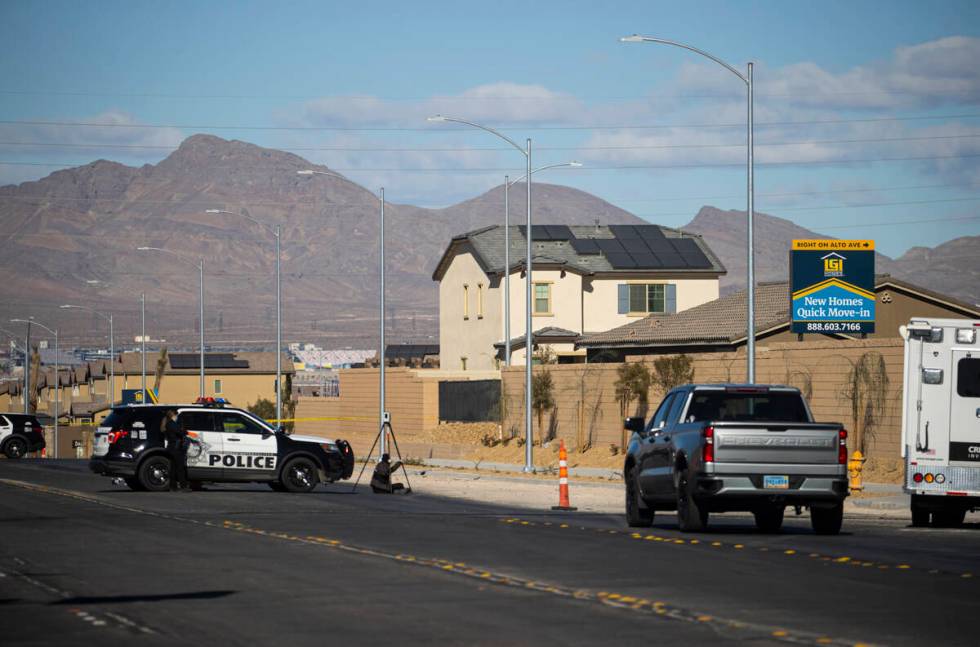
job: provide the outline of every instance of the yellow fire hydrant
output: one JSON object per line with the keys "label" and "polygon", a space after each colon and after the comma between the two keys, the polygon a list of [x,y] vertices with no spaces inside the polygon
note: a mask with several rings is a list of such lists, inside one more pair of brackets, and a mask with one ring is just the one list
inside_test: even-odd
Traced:
{"label": "yellow fire hydrant", "polygon": [[862,477],[863,464],[867,461],[860,450],[855,450],[847,464],[849,477],[849,485],[851,490],[863,490]]}

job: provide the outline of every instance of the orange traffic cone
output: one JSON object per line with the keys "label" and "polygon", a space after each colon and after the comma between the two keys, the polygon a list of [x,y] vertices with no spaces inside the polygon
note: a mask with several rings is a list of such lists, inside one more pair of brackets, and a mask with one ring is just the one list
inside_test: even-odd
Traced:
{"label": "orange traffic cone", "polygon": [[573,511],[578,509],[570,505],[568,489],[567,456],[564,440],[561,440],[559,451],[559,505],[551,507],[555,510]]}

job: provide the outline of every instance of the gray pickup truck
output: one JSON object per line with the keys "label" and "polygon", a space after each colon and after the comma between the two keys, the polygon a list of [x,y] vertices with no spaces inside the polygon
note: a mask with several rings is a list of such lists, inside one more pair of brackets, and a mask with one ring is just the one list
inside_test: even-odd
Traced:
{"label": "gray pickup truck", "polygon": [[633,527],[649,527],[657,510],[676,510],[681,531],[701,531],[707,526],[709,512],[752,511],[759,531],[776,533],[781,528],[786,506],[809,507],[813,530],[819,534],[837,534],[841,530],[844,500],[848,494],[846,471],[846,430],[838,423],[815,423],[801,392],[794,387],[751,385],[694,385],[679,386],[668,393],[649,421],[641,417],[626,418],[625,426],[632,434],[624,466],[627,522]]}

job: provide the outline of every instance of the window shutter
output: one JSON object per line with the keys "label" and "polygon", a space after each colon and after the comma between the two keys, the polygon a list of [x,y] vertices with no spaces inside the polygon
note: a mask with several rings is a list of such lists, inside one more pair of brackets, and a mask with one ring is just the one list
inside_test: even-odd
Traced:
{"label": "window shutter", "polygon": [[618,314],[627,314],[629,311],[629,284],[618,284]]}
{"label": "window shutter", "polygon": [[677,312],[676,301],[676,284],[667,284],[665,290],[666,297],[665,298],[665,310],[667,314],[673,314]]}

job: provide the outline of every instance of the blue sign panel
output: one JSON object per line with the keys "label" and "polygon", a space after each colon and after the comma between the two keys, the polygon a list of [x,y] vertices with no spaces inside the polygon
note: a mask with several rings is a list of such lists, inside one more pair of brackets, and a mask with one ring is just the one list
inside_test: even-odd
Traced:
{"label": "blue sign panel", "polygon": [[157,403],[157,398],[155,393],[150,389],[146,389],[145,395],[141,389],[123,389],[121,404],[153,404]]}
{"label": "blue sign panel", "polygon": [[794,240],[790,258],[791,281],[791,330],[795,333],[873,333],[875,329],[875,301],[874,242],[867,240]]}

